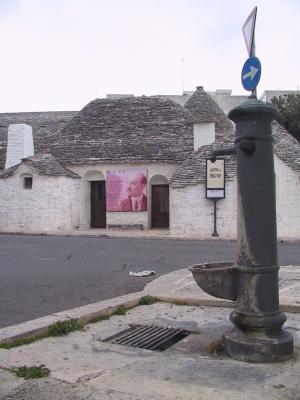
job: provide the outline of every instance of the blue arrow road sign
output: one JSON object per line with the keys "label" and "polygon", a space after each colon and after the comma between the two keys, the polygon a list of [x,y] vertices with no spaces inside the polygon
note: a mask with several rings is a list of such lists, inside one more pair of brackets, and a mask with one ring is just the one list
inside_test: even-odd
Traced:
{"label": "blue arrow road sign", "polygon": [[246,60],[246,61],[243,67],[241,76],[242,84],[245,90],[249,91],[253,91],[257,86],[259,82],[261,75],[261,64],[258,58],[256,57],[251,57]]}

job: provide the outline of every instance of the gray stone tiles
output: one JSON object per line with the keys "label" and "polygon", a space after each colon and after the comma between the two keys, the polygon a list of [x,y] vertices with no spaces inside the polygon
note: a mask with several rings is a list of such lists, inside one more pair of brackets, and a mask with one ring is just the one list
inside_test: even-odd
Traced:
{"label": "gray stone tiles", "polygon": [[58,131],[64,127],[68,121],[74,117],[77,112],[73,111],[60,111],[58,112],[36,112],[4,113],[0,113],[0,170],[4,169],[7,143],[7,134],[8,126],[11,124],[25,123],[31,126],[33,130],[33,134],[36,152],[47,151],[48,136]]}
{"label": "gray stone tiles", "polygon": [[[36,153],[51,153],[42,162],[40,154],[39,161],[27,161],[35,164],[35,168],[43,174],[50,174],[71,176],[71,171],[64,169],[69,165],[74,164],[143,162],[141,163],[168,162],[178,163],[179,167],[172,178],[171,183],[178,186],[196,184],[205,180],[205,161],[212,149],[233,144],[235,137],[234,125],[215,102],[200,85],[183,107],[170,100],[154,96],[128,97],[117,99],[97,99],[89,103],[79,112],[16,113],[12,114],[0,114],[0,169],[4,168],[8,125],[12,123],[27,123],[33,127],[35,149]],[[274,150],[277,156],[293,170],[300,171],[300,145],[282,126],[275,122],[273,124]],[[193,122],[215,122],[215,144],[208,146],[203,146],[197,151],[193,151]],[[226,157],[226,179],[233,179],[236,167],[234,157]],[[12,175],[17,167],[13,167],[1,174],[3,178]]]}
{"label": "gray stone tiles", "polygon": [[38,154],[34,156],[22,159],[22,162],[0,173],[0,178],[7,178],[15,173],[15,172],[22,164],[32,167],[35,172],[39,175],[62,176],[73,178],[80,178],[80,176],[68,169],[63,166],[50,154],[42,153],[43,154]]}

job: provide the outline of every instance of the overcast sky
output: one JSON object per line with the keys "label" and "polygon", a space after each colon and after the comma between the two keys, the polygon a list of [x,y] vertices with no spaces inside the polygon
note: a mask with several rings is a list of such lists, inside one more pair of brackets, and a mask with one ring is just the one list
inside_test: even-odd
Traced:
{"label": "overcast sky", "polygon": [[136,95],[179,94],[184,90],[194,90],[196,86],[203,85],[206,90],[232,89],[233,94],[246,94],[240,82],[241,68],[248,57],[241,29],[244,22],[254,6],[258,7],[256,30],[256,53],[262,64],[262,76],[258,89],[258,95],[267,89],[300,89],[300,0],[76,0],[0,0],[0,45],[1,51],[0,74],[1,79],[0,94],[0,112],[67,110],[78,110],[95,98],[105,97],[107,93],[131,93]]}

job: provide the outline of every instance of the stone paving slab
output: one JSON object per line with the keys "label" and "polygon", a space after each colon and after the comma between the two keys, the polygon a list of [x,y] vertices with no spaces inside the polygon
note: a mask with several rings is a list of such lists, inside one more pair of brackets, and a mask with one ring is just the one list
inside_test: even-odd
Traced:
{"label": "stone paving slab", "polygon": [[202,399],[270,399],[283,398],[280,396],[293,394],[296,400],[300,387],[296,382],[299,369],[293,371],[294,384],[286,390],[281,390],[281,394],[275,387],[287,386],[287,377],[283,369],[279,368],[273,373],[269,370],[257,366],[239,365],[226,361],[203,359],[198,359],[171,357],[165,358],[161,357],[150,363],[138,362],[125,369],[121,369],[89,381],[90,386],[119,390],[129,394],[148,395],[170,400],[179,399],[189,400]]}
{"label": "stone paving slab", "polygon": [[156,397],[145,395],[135,395],[131,393],[120,392],[114,389],[98,389],[86,385],[78,384],[72,384],[50,378],[31,381],[29,381],[19,385],[16,390],[13,391],[9,394],[0,398],[2,400],[79,400],[161,400],[161,397]]}
{"label": "stone paving slab", "polygon": [[[300,313],[287,314],[289,330],[294,336],[296,349],[294,358],[283,363],[263,364],[251,364],[235,361],[223,355],[211,354],[209,344],[223,333],[215,328],[228,329],[228,309],[215,307],[178,306],[166,303],[157,303],[150,306],[140,306],[129,310],[125,316],[114,316],[107,320],[87,325],[85,331],[74,332],[65,337],[49,338],[28,345],[7,350],[0,348],[0,368],[9,368],[16,366],[45,364],[51,371],[49,379],[32,382],[17,381],[0,400],[50,400],[54,399],[71,400],[87,399],[136,400],[193,400],[202,399],[219,400],[240,399],[245,400],[276,399],[299,400],[300,386],[299,378],[300,374]],[[101,340],[127,327],[132,323],[153,324],[161,326],[182,327],[195,332],[164,352],[157,352],[112,344]],[[0,375],[1,386],[8,388],[11,381],[7,373]]]}
{"label": "stone paving slab", "polygon": [[4,396],[12,392],[13,391],[24,382],[24,379],[18,378],[17,379],[14,375],[9,372],[4,370],[0,370],[0,400]]}

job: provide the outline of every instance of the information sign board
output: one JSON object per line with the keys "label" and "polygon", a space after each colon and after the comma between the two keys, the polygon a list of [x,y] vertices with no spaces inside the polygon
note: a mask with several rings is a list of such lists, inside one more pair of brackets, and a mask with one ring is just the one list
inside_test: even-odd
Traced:
{"label": "information sign board", "polygon": [[214,162],[207,158],[206,163],[206,198],[211,199],[221,199],[225,198],[225,159],[218,159]]}

